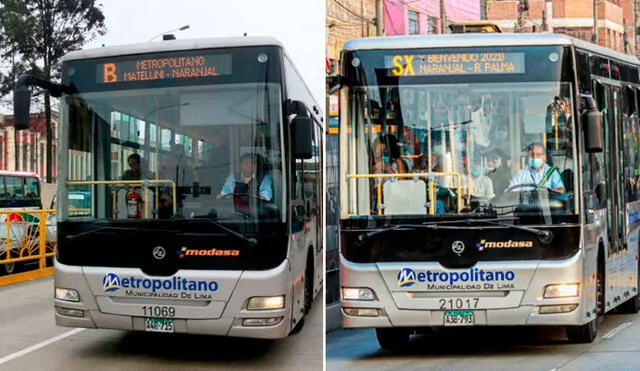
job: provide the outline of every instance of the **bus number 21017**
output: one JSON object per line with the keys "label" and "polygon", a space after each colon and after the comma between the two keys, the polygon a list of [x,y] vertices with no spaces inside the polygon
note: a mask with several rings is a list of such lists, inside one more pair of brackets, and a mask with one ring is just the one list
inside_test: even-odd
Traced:
{"label": "bus number 21017", "polygon": [[445,310],[443,309],[474,309],[478,307],[479,298],[456,298],[446,299],[442,298],[437,300],[440,307],[439,309]]}

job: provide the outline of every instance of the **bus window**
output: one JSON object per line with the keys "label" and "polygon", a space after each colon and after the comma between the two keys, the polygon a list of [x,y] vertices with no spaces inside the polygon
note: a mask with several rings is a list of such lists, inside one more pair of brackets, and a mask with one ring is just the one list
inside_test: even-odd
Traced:
{"label": "bus window", "polygon": [[24,179],[22,178],[14,177],[5,177],[6,190],[9,198],[24,198]]}
{"label": "bus window", "polygon": [[41,202],[40,185],[38,178],[34,176],[10,175],[5,175],[0,177],[0,187],[5,186],[4,190],[0,191],[0,208],[12,208],[33,207],[42,208]]}
{"label": "bus window", "polygon": [[26,178],[26,198],[33,199],[40,199],[40,185],[38,179],[34,178]]}

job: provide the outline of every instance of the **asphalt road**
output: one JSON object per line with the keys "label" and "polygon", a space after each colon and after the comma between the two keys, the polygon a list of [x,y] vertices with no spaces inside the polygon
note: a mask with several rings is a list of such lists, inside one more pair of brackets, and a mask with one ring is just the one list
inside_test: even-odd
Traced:
{"label": "asphalt road", "polygon": [[251,340],[204,336],[152,334],[146,333],[130,333],[119,331],[63,328],[55,326],[53,306],[53,278],[45,278],[33,281],[0,288],[0,370],[40,371],[111,370],[200,370],[255,370],[267,369],[290,370],[323,370],[323,299],[319,295],[302,331],[286,339],[274,341]]}
{"label": "asphalt road", "polygon": [[609,315],[600,327],[598,338],[591,344],[569,344],[564,336],[564,331],[554,328],[481,328],[441,330],[428,335],[414,336],[406,349],[399,352],[388,352],[380,349],[373,330],[361,329],[336,331],[327,335],[327,371],[338,370],[400,370],[404,371],[417,370],[541,370],[545,371],[558,370],[568,371],[573,370],[585,371],[592,370],[640,370],[640,315]]}

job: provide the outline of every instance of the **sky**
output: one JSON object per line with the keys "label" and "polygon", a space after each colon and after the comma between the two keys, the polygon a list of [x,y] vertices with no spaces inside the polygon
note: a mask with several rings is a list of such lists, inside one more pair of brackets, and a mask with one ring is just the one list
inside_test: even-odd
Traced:
{"label": "sky", "polygon": [[[172,32],[178,39],[230,36],[242,36],[245,32],[250,36],[273,36],[282,43],[324,112],[325,100],[325,28],[326,0],[132,0],[101,0],[107,31],[106,35],[100,37],[86,45],[83,49],[106,46],[144,42],[161,33],[189,25],[188,30]],[[161,42],[160,36],[154,41]]]}

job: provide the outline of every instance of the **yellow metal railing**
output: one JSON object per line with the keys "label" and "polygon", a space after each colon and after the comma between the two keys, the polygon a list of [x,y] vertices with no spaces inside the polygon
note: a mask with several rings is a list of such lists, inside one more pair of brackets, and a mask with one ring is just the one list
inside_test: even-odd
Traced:
{"label": "yellow metal railing", "polygon": [[[34,210],[14,209],[12,210],[0,210],[0,286],[20,282],[39,277],[44,277],[53,273],[52,261],[57,245],[57,226],[55,216],[55,210],[46,209],[42,210]],[[173,212],[177,211],[177,195],[175,182],[168,180],[159,180],[119,181],[68,181],[66,185],[119,185],[129,189],[133,186],[140,186],[144,191],[145,200],[149,200],[149,185],[170,185],[172,190]],[[92,210],[81,208],[68,208],[69,214],[78,216],[90,214]],[[145,202],[145,218],[150,217],[149,202]],[[116,202],[118,189],[111,192]],[[155,192],[156,200],[156,205],[158,204],[159,192]],[[29,265],[32,270],[26,270]]]}
{"label": "yellow metal railing", "polygon": [[[176,187],[175,182],[170,180],[159,180],[154,179],[150,180],[124,180],[102,181],[66,181],[67,186],[76,185],[103,185],[128,186],[132,186],[137,185],[144,189],[144,199],[149,200],[149,185],[156,185],[167,184],[171,185],[172,191],[172,202],[173,214],[175,214],[177,210],[176,201],[177,203]],[[117,209],[117,196],[118,190],[112,192],[112,196],[114,211],[114,216]],[[150,211],[149,208],[149,202],[145,202],[145,219],[149,218]],[[158,205],[159,201],[159,192],[155,192],[155,205]]]}
{"label": "yellow metal railing", "polygon": [[[407,173],[385,174],[348,174],[346,179],[370,179],[393,178],[426,178],[430,179],[438,177],[442,177],[451,176],[455,178],[458,191],[457,194],[457,199],[458,213],[463,209],[462,188],[462,181],[461,174],[456,172],[427,172],[425,173]],[[429,198],[429,214],[435,214],[436,210],[436,198],[434,181],[428,181],[429,188],[428,192]],[[377,203],[382,204],[382,183],[377,184]],[[382,210],[378,210],[378,214],[382,216]]]}
{"label": "yellow metal railing", "polygon": [[[46,259],[53,256],[57,245],[55,221],[47,218],[55,214],[55,210],[0,210],[0,264],[3,273],[9,273],[19,265],[37,260],[38,269],[43,269],[47,267]],[[13,269],[6,268],[13,265]],[[13,272],[18,273],[19,269]]]}

